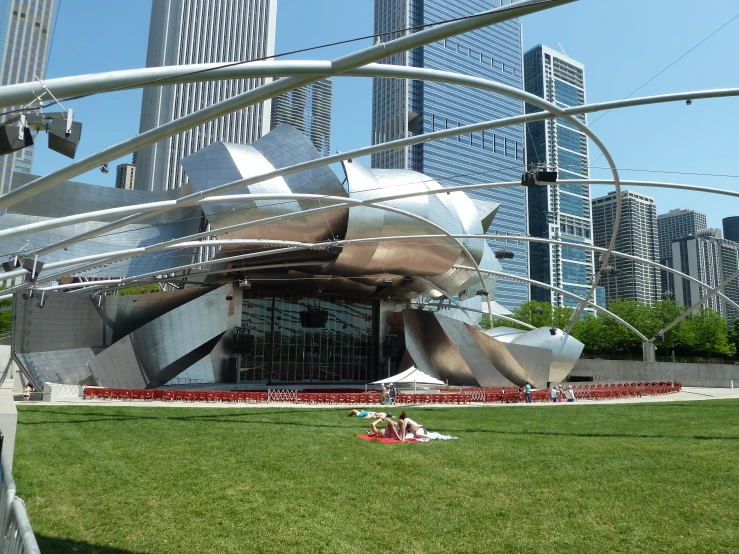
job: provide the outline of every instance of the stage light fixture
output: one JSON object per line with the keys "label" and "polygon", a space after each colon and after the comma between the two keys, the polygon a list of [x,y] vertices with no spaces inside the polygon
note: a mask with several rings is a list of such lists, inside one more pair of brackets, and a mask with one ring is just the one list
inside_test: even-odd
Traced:
{"label": "stage light fixture", "polygon": [[556,336],[557,332],[556,328],[552,327],[548,330],[550,331],[550,335],[555,336]]}
{"label": "stage light fixture", "polygon": [[481,289],[482,290],[478,290],[476,294],[479,296],[483,296],[487,297],[489,294],[487,290]]}
{"label": "stage light fixture", "polygon": [[251,289],[251,283],[249,283],[245,278],[244,280],[240,280],[238,283],[239,288],[242,290],[247,290]]}
{"label": "stage light fixture", "polygon": [[325,247],[325,251],[331,254],[341,254],[343,251],[343,246],[335,242],[330,244]]}
{"label": "stage light fixture", "polygon": [[495,255],[496,259],[513,259],[514,257],[514,253],[508,250],[499,250],[495,252]]}
{"label": "stage light fixture", "polygon": [[381,281],[381,285],[384,286],[392,286],[393,282],[392,279],[388,278],[383,278]]}

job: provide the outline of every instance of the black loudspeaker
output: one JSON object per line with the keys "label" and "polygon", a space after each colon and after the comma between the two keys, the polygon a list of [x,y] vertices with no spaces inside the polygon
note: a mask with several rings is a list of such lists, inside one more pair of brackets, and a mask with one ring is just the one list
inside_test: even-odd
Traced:
{"label": "black loudspeaker", "polygon": [[307,328],[324,328],[327,322],[329,314],[327,310],[316,307],[310,307],[300,313],[300,319],[302,327]]}
{"label": "black loudspeaker", "polygon": [[67,123],[67,119],[53,119],[48,131],[48,148],[70,158],[74,158],[81,136],[82,123],[72,121],[69,135],[66,133]]}
{"label": "black loudspeaker", "polygon": [[2,267],[5,272],[9,272],[13,270],[21,265],[20,261],[16,258],[2,263]]}
{"label": "black loudspeaker", "polygon": [[0,155],[8,154],[34,144],[33,138],[29,128],[24,128],[23,139],[19,139],[19,128],[15,125],[5,125],[0,127]]}
{"label": "black loudspeaker", "polygon": [[227,360],[226,383],[238,383],[238,362],[237,358],[228,358]]}
{"label": "black loudspeaker", "polygon": [[554,171],[538,171],[536,175],[536,180],[543,182],[550,182],[552,183],[557,182],[558,176],[558,172]]}
{"label": "black loudspeaker", "polygon": [[35,265],[35,272],[34,269],[34,259],[24,259],[23,264],[23,268],[29,272],[30,274],[29,280],[32,282],[35,282],[39,274],[43,268],[44,264],[43,262],[36,260]]}

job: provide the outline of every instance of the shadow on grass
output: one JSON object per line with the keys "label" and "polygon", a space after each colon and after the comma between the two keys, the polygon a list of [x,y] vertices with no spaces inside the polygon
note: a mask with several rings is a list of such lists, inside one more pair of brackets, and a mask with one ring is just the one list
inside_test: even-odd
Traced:
{"label": "shadow on grass", "polygon": [[70,553],[72,552],[82,554],[146,554],[142,551],[134,551],[105,546],[95,545],[73,540],[49,537],[41,535],[36,535],[39,549],[42,553]]}
{"label": "shadow on grass", "polygon": [[[43,408],[39,409],[27,408],[23,411],[37,413],[81,417],[85,419],[57,421],[52,420],[27,422],[19,420],[18,425],[64,425],[118,421],[157,420],[164,420],[184,422],[206,422],[251,425],[265,425],[336,429],[336,425],[330,424],[298,422],[292,421],[272,421],[252,418],[268,415],[283,415],[306,414],[305,409],[286,409],[270,410],[262,409],[258,412],[247,412],[178,416],[153,416],[118,414],[109,413],[104,415],[92,413],[67,410],[60,411]],[[545,431],[510,431],[499,429],[452,429],[444,428],[437,431],[448,434],[480,433],[494,435],[597,438],[667,439],[684,440],[739,440],[739,436],[679,435],[581,432]],[[310,413],[336,412],[336,409],[314,409]]]}

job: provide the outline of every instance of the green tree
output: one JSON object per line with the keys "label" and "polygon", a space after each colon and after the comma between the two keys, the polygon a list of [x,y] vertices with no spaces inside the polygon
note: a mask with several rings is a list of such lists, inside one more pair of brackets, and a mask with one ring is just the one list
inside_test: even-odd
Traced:
{"label": "green tree", "polygon": [[[571,308],[559,307],[552,307],[551,303],[540,301],[526,301],[514,310],[512,317],[515,319],[533,326],[537,328],[551,326],[559,328],[563,328],[568,325],[573,312]],[[526,327],[504,319],[497,319],[493,322],[495,326],[503,326],[528,330]]]}
{"label": "green tree", "polygon": [[705,307],[697,313],[691,315],[684,323],[686,330],[685,334],[692,341],[688,344],[693,356],[698,355],[713,357],[730,357],[737,353],[736,346],[729,339],[729,327],[726,321],[719,312]]}
{"label": "green tree", "polygon": [[[7,311],[0,313],[0,334],[6,334],[10,332],[12,323],[12,315],[11,311]],[[4,308],[8,307],[12,305],[12,300],[9,299],[7,300],[0,301],[0,308]],[[5,285],[0,285],[0,291],[5,289]]]}
{"label": "green tree", "polygon": [[161,292],[160,286],[156,283],[151,283],[123,289],[118,290],[118,295],[130,295],[152,293]]}

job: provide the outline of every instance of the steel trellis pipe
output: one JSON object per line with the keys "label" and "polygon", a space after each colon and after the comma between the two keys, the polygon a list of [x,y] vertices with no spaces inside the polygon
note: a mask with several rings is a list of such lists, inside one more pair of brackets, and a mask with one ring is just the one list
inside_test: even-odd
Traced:
{"label": "steel trellis pipe", "polygon": [[[314,209],[315,210],[343,207],[347,205],[366,205],[370,207],[399,214],[421,222],[433,228],[437,229],[447,237],[455,240],[472,264],[477,267],[476,271],[482,288],[487,290],[483,275],[477,263],[471,253],[461,240],[455,238],[441,226],[427,219],[408,211],[384,205],[372,200],[366,201],[340,197],[327,197],[342,204]],[[143,247],[143,251],[137,251],[132,255],[137,256],[146,251],[150,252],[173,248],[184,240],[161,243],[152,248]],[[72,270],[48,276],[38,280],[37,283],[49,282],[71,274],[86,270],[85,265],[81,268],[77,267]],[[138,277],[173,272],[205,265],[202,261],[174,268],[170,268],[165,271],[157,271]],[[257,255],[266,255],[263,253],[254,253],[215,260],[212,263],[221,263],[243,259]],[[250,243],[266,244],[291,243],[290,248],[296,248],[299,243],[287,241],[269,240],[259,241],[255,240]],[[26,282],[6,290],[10,292],[30,288]],[[268,197],[282,197],[286,195],[242,195],[246,198],[253,200],[259,196]],[[302,248],[315,248],[322,245],[319,243],[303,243]],[[130,249],[121,256],[119,252],[116,258],[132,257]],[[317,196],[322,199],[327,198],[320,195],[297,195],[306,198],[313,198]],[[198,242],[198,246],[208,245],[214,241],[206,241],[202,244]],[[94,268],[100,265],[101,261],[96,261],[91,264]],[[492,313],[490,298],[486,297],[489,309]],[[283,252],[287,249],[280,249],[269,253]],[[102,260],[106,265],[114,260]],[[257,220],[254,224],[262,223],[264,220]],[[306,210],[298,213],[305,214],[310,210]],[[213,235],[212,231],[203,234]],[[79,263],[75,261],[72,260],[71,263]],[[12,274],[8,273],[6,279]],[[278,219],[282,216],[274,216]],[[114,257],[117,253],[112,253]]]}
{"label": "steel trellis pipe", "polygon": [[684,319],[708,300],[716,295],[732,281],[739,278],[739,270],[738,270],[714,288],[706,287],[708,289],[708,293],[691,306],[678,317],[656,334],[652,341],[656,338],[657,335],[663,335],[678,323]]}
{"label": "steel trellis pipe", "polygon": [[[321,79],[322,75],[288,77],[271,82],[145,132],[88,157],[12,191],[0,198],[0,209],[6,208],[39,192],[146,146],[165,139],[217,118]],[[384,59],[394,54],[406,51],[439,40],[550,8],[570,3],[575,0],[521,0],[516,3],[486,11],[467,19],[450,22],[368,47],[353,53],[333,59],[330,63],[332,74],[341,74],[361,66]]]}
{"label": "steel trellis pipe", "polygon": [[[169,200],[87,212],[14,227],[0,231],[0,240],[84,222],[95,221],[118,215],[155,211],[165,207],[175,207],[176,200]],[[620,180],[621,187],[643,187],[666,188],[701,192],[735,197],[739,198],[739,191],[730,190],[686,184],[652,181]],[[443,192],[463,192],[520,186],[520,181],[465,185],[446,187],[441,191],[436,190],[422,191],[412,194],[417,196],[435,194]],[[266,199],[259,195],[229,195],[204,198],[195,204],[200,205],[233,202],[240,200],[253,200]],[[558,180],[557,185],[612,185],[614,181],[609,179]],[[380,197],[372,201],[388,201],[411,197],[409,194]],[[330,196],[312,195],[309,199],[317,199],[333,202]],[[283,195],[285,199],[303,199],[299,194],[294,196]],[[221,229],[211,232],[207,232],[208,236],[220,233]],[[8,278],[2,272],[0,272],[0,278]],[[272,195],[269,199],[283,199]]]}
{"label": "steel trellis pipe", "polygon": [[[482,269],[483,273],[487,273],[499,277],[518,281],[551,290],[582,302],[584,298],[560,288],[535,280],[497,271]],[[597,311],[610,318],[628,329],[638,336],[644,341],[649,341],[644,335],[631,325],[615,314],[604,308],[599,306],[593,302],[589,301],[586,303]],[[465,266],[460,266],[454,265],[461,269],[469,269]]]}
{"label": "steel trellis pipe", "polygon": [[[422,77],[446,82],[463,84],[512,96],[531,103],[563,117],[561,109],[554,105],[526,92],[483,79],[451,74],[443,72],[413,68],[388,68],[391,75],[400,76]],[[373,150],[380,151],[396,148],[397,144],[385,143],[379,146],[369,147],[292,166],[258,176],[215,187],[206,192],[193,194],[177,200],[176,207],[191,205],[199,199],[244,186],[276,176],[280,176],[306,169],[344,160],[359,155],[364,155]],[[29,255],[42,255],[78,241],[147,217],[147,214],[138,214],[119,220],[108,225],[37,251]],[[564,116],[575,126],[592,139],[600,147],[613,169],[615,178],[619,177],[605,147],[595,134],[591,131],[576,118]],[[620,196],[617,202],[617,212],[620,216]],[[440,138],[442,132],[434,133],[434,138]],[[432,139],[427,135],[423,141]],[[460,129],[456,128],[455,133],[459,134]],[[616,184],[617,191],[620,191],[618,184]]]}

